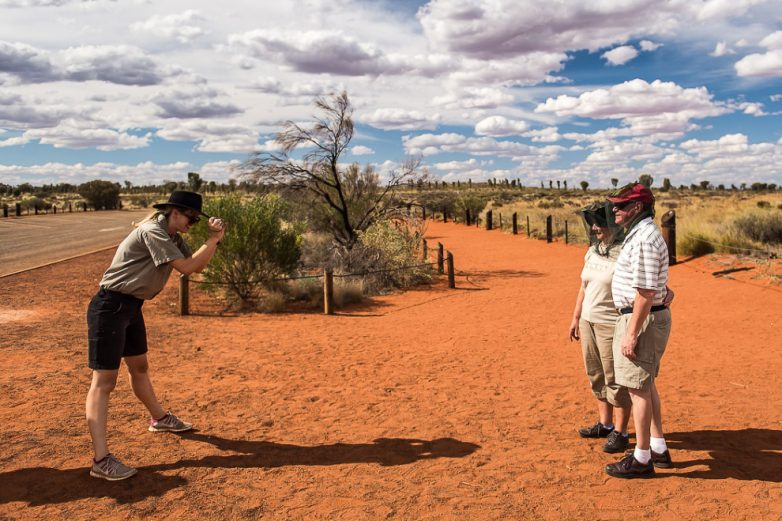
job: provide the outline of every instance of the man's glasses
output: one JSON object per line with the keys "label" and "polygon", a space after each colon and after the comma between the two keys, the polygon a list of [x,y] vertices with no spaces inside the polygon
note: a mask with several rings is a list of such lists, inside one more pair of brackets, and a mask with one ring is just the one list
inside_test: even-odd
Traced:
{"label": "man's glasses", "polygon": [[628,206],[634,202],[635,201],[623,201],[625,202],[621,202],[613,203],[614,208],[619,210],[623,210]]}
{"label": "man's glasses", "polygon": [[196,215],[184,214],[188,219],[190,225],[194,225],[201,221],[200,217]]}

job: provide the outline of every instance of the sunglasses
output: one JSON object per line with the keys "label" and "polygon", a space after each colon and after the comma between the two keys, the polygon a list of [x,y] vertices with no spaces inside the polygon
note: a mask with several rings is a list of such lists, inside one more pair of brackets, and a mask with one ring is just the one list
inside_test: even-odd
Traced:
{"label": "sunglasses", "polygon": [[614,208],[619,210],[623,210],[627,207],[635,202],[636,201],[623,201],[625,202],[621,202],[613,203]]}
{"label": "sunglasses", "polygon": [[185,217],[187,217],[190,225],[194,225],[198,223],[201,220],[199,216],[185,213]]}

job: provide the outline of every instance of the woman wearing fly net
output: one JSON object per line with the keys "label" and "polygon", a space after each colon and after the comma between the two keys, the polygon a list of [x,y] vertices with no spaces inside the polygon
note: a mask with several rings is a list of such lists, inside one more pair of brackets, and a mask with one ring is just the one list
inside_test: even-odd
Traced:
{"label": "woman wearing fly net", "polygon": [[[613,300],[611,289],[615,263],[618,257],[625,236],[623,228],[615,223],[609,203],[595,203],[579,210],[589,241],[589,247],[585,256],[580,285],[569,333],[570,340],[581,340],[584,365],[593,393],[597,400],[599,420],[593,425],[578,430],[582,438],[607,438],[602,450],[609,453],[624,452],[628,444],[628,423],[631,416],[631,400],[627,389],[617,384],[614,379],[614,368],[612,347],[614,328],[618,315]],[[668,288],[668,292],[664,304],[668,305],[673,298],[673,292]]]}
{"label": "woman wearing fly net", "polygon": [[595,203],[582,209],[578,212],[582,219],[589,239],[589,247],[585,255],[580,287],[569,332],[570,340],[581,340],[584,365],[593,393],[597,400],[599,419],[593,426],[578,429],[581,438],[608,438],[602,449],[610,453],[624,452],[628,443],[627,427],[631,411],[631,400],[627,389],[615,384],[612,347],[614,327],[618,315],[613,302],[611,287],[614,268],[624,236],[623,229],[613,222],[613,212],[608,212],[605,203]]}

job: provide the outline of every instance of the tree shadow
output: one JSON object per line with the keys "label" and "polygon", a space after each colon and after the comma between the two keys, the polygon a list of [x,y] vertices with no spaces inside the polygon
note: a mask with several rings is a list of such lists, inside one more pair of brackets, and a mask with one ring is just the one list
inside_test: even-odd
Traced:
{"label": "tree shadow", "polygon": [[676,472],[675,477],[709,479],[723,479],[730,478],[742,480],[757,480],[778,483],[782,482],[782,455],[778,452],[782,446],[782,431],[776,430],[751,428],[738,430],[705,430],[686,432],[665,433],[666,442],[671,450],[708,451],[710,458],[679,462],[674,460],[674,467],[678,469],[700,466],[708,466],[706,470],[694,470],[682,473]]}
{"label": "tree shadow", "polygon": [[465,457],[480,449],[479,445],[450,438],[427,440],[396,438],[379,438],[370,443],[350,444],[338,443],[325,445],[303,446],[265,441],[233,440],[195,432],[180,434],[185,439],[211,444],[222,451],[237,452],[241,454],[212,455],[200,458],[140,467],[137,475],[123,482],[108,482],[91,478],[87,468],[61,469],[42,467],[26,468],[0,473],[0,504],[22,501],[32,506],[61,503],[88,498],[112,497],[121,504],[138,502],[148,497],[160,496],[172,489],[185,485],[189,482],[181,476],[168,476],[160,472],[185,468],[272,468],[295,465],[324,466],[347,464],[377,464],[383,466],[405,465],[428,459]]}

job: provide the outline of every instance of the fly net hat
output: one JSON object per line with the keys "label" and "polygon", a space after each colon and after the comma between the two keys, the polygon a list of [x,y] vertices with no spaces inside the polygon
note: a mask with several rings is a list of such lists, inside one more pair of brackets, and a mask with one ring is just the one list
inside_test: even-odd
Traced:
{"label": "fly net hat", "polygon": [[[602,202],[595,202],[577,211],[582,220],[590,246],[595,248],[596,252],[602,255],[607,256],[614,247],[621,244],[624,238],[624,233],[623,228],[615,223],[614,219],[614,215],[611,211],[610,203]],[[602,241],[597,239],[597,235],[593,227],[595,225],[603,230],[603,237]]]}

